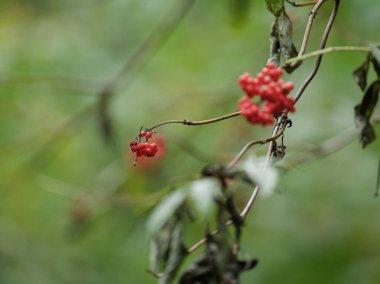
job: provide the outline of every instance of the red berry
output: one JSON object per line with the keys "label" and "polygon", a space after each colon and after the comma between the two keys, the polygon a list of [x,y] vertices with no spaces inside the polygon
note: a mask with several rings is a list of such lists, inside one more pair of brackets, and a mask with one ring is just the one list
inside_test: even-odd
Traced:
{"label": "red berry", "polygon": [[149,158],[152,153],[152,150],[149,148],[145,148],[143,154],[144,152],[144,155],[148,156]]}
{"label": "red berry", "polygon": [[274,62],[268,62],[266,66],[268,69],[272,69],[276,68],[276,66]]}
{"label": "red berry", "polygon": [[151,142],[150,147],[152,150],[154,152],[158,150],[158,147],[156,143],[152,143]]}
{"label": "red berry", "polygon": [[270,72],[269,68],[265,67],[264,67],[261,72],[262,74],[266,76],[269,75],[269,70]]}
{"label": "red berry", "polygon": [[[294,103],[294,99],[287,97],[287,96],[294,87],[293,82],[285,82],[279,78],[283,73],[282,67],[278,67],[272,62],[268,62],[267,66],[262,69],[254,79],[249,73],[243,74],[239,79],[239,83],[246,95],[239,100],[238,104],[240,113],[251,123],[255,124],[259,123],[263,125],[271,124],[275,122],[273,115],[275,114],[279,114],[285,109],[291,112],[295,112]],[[252,102],[251,97],[258,96],[261,100],[257,103]],[[259,107],[264,104],[264,108]]]}
{"label": "red berry", "polygon": [[148,133],[147,131],[145,135],[146,137],[147,138],[151,138],[152,137],[152,133],[148,131]]}
{"label": "red berry", "polygon": [[283,86],[283,87],[288,93],[292,91],[294,87],[294,83],[292,82],[286,82]]}
{"label": "red berry", "polygon": [[276,70],[276,74],[279,78],[283,73],[282,68],[280,67],[279,67],[274,70]]}
{"label": "red berry", "polygon": [[141,131],[140,134],[141,137],[145,137],[146,133],[145,131]]}

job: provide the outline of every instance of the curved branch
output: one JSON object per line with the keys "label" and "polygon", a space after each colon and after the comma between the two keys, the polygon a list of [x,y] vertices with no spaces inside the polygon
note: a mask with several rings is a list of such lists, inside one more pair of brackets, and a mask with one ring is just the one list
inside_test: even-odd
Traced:
{"label": "curved branch", "polygon": [[304,54],[307,44],[311,30],[312,25],[314,21],[315,16],[319,10],[322,5],[327,1],[325,0],[319,0],[316,4],[311,11],[303,38],[300,50],[298,56],[300,56]]}
{"label": "curved branch", "polygon": [[[309,84],[313,79],[317,72],[320,66],[322,59],[323,54],[319,54],[317,58],[316,62],[313,69],[293,98],[295,99],[295,103],[297,102],[302,95],[304,91]],[[320,49],[324,49],[329,35],[333,24],[336,17],[339,6],[340,0],[335,0],[333,9],[331,13],[330,17],[325,29],[320,46]]]}
{"label": "curved branch", "polygon": [[235,157],[235,158],[228,163],[227,168],[230,168],[236,165],[241,159],[244,155],[249,149],[250,148],[255,145],[260,144],[262,145],[275,140],[281,136],[284,133],[286,126],[285,124],[281,129],[281,131],[272,136],[262,139],[252,141],[247,143],[240,151]]}

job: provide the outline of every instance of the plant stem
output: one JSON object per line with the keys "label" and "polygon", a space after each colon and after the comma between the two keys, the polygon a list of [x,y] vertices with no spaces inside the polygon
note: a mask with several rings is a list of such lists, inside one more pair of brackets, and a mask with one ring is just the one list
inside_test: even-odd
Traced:
{"label": "plant stem", "polygon": [[311,52],[297,57],[291,58],[284,63],[288,64],[310,58],[321,55],[327,53],[338,51],[347,51],[364,52],[368,52],[371,50],[370,47],[364,47],[366,46],[361,47],[357,46],[339,46],[335,47],[330,47]]}
{"label": "plant stem", "polygon": [[214,123],[227,119],[241,115],[240,114],[240,112],[235,112],[226,115],[210,119],[206,120],[196,121],[192,121],[184,119],[185,120],[170,120],[162,122],[148,129],[150,131],[163,125],[170,124],[181,124],[185,125],[194,126],[209,124]]}
{"label": "plant stem", "polygon": [[312,25],[314,21],[315,16],[319,10],[326,0],[319,0],[313,8],[310,13],[310,14],[306,28],[304,34],[302,42],[298,56],[300,56],[304,54],[305,52],[308,40],[311,30]]}
{"label": "plant stem", "polygon": [[235,157],[235,158],[228,163],[227,168],[230,168],[234,166],[240,161],[243,156],[249,149],[251,147],[255,145],[260,144],[262,145],[275,140],[280,137],[283,133],[286,127],[286,125],[284,125],[281,130],[281,131],[276,134],[273,136],[258,140],[251,141],[247,143]]}
{"label": "plant stem", "polygon": [[[323,54],[318,55],[318,56],[314,66],[313,69],[309,75],[305,80],[294,96],[295,103],[298,101],[309,84],[313,79],[317,73],[319,69],[322,59]],[[320,49],[324,49],[329,35],[337,14],[339,7],[340,0],[335,0],[334,2],[334,6],[324,32],[322,38],[320,46]]]}
{"label": "plant stem", "polygon": [[[236,157],[229,163],[227,167],[230,168],[236,165],[237,161],[238,162],[251,146],[258,144],[264,144],[273,141],[281,136],[286,128],[286,124],[281,128],[280,132],[276,133],[282,123],[278,123],[275,128],[276,134],[274,134],[270,137],[259,140],[252,141],[245,145]],[[256,185],[250,197],[240,215],[243,218],[245,218],[249,212],[257,196],[259,189]],[[203,238],[190,247],[187,251],[188,254],[192,253],[206,242],[206,238]],[[229,226],[233,224],[232,220],[226,222],[225,226]],[[218,234],[218,230],[215,230],[210,233],[211,236]],[[270,163],[268,157],[266,164]],[[273,149],[271,145],[269,149]],[[281,122],[281,117],[280,120]]]}

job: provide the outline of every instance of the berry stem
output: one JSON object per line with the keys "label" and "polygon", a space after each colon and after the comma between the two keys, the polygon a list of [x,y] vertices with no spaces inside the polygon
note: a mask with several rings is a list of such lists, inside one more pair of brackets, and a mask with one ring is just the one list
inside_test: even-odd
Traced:
{"label": "berry stem", "polygon": [[193,126],[209,124],[214,123],[240,115],[240,112],[235,112],[223,116],[210,119],[206,120],[197,121],[183,120],[170,120],[162,122],[148,129],[150,131],[163,125],[170,124],[180,124]]}

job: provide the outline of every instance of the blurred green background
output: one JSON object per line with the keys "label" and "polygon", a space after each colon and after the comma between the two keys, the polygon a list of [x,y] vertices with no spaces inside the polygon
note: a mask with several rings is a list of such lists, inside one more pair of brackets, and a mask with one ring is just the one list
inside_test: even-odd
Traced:
{"label": "blurred green background", "polygon": [[[160,132],[167,142],[165,157],[133,167],[128,145],[142,126],[147,127],[168,119],[202,120],[236,111],[238,99],[242,94],[235,80],[244,72],[257,73],[266,62],[269,30],[273,17],[266,11],[264,1],[252,1],[245,12],[236,14],[232,1],[195,1],[172,34],[161,44],[154,44],[126,76],[122,76],[109,107],[114,129],[114,142],[105,143],[100,130],[98,109],[99,93],[114,77],[164,19],[171,19],[171,12],[183,2],[164,0],[147,1],[127,0],[60,0],[1,0],[0,5],[0,284],[89,283],[156,283],[155,279],[144,271],[149,265],[149,243],[146,233],[146,218],[154,205],[181,182],[191,179],[208,162],[228,162],[248,140],[269,136],[272,129],[249,125],[239,117],[208,126],[190,127],[175,125],[161,127]],[[380,145],[378,140],[365,149],[354,139],[350,144],[331,156],[295,167],[280,179],[280,194],[259,199],[246,223],[243,239],[243,258],[256,257],[260,260],[258,267],[242,276],[242,283],[380,283],[380,200],[374,198]],[[297,105],[297,111],[292,117],[293,127],[286,131],[287,159],[291,160],[316,145],[353,125],[353,108],[361,99],[361,92],[354,82],[351,73],[365,59],[365,54],[335,53],[325,55],[320,71]],[[379,42],[380,5],[377,0],[345,0],[342,4],[327,46],[366,45],[370,42]],[[309,8],[289,8],[289,14],[294,22],[295,44],[299,45],[306,24]],[[314,26],[308,51],[315,50],[332,6],[329,2],[319,13]],[[284,76],[299,85],[312,67],[313,59],[309,59],[292,74]],[[201,227],[188,230],[189,245],[203,235]],[[265,146],[252,151],[265,156]],[[242,192],[241,205],[250,192]],[[200,250],[190,258],[199,256]]]}

